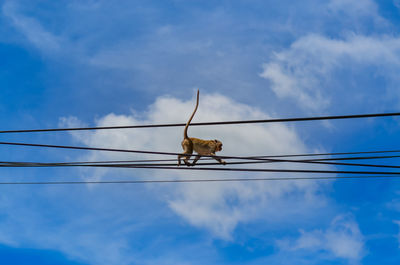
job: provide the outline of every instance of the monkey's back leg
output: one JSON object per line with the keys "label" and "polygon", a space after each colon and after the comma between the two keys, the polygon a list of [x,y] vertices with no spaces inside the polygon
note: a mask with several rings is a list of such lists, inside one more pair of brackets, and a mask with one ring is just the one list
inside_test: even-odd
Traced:
{"label": "monkey's back leg", "polygon": [[181,157],[184,157],[184,162],[187,166],[191,166],[191,164],[189,161],[193,152],[193,143],[190,139],[186,138],[188,139],[184,139],[181,144],[183,149],[183,153],[180,155],[178,155],[178,167],[181,163]]}

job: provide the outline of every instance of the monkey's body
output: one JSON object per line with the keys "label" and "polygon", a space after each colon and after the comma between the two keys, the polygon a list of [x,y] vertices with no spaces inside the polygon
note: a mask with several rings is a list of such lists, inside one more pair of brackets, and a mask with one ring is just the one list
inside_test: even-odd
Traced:
{"label": "monkey's body", "polygon": [[[187,166],[191,166],[195,165],[198,160],[199,160],[201,156],[211,156],[215,159],[222,164],[226,164],[227,163],[216,156],[215,152],[222,150],[222,143],[217,140],[205,140],[191,137],[183,140],[181,144],[184,151],[183,154],[178,156],[178,165],[180,165],[180,160],[183,155],[185,157],[184,162]],[[194,150],[197,154],[191,165],[188,161],[193,153]]]}
{"label": "monkey's body", "polygon": [[[199,159],[203,156],[211,156],[215,159],[222,164],[226,165],[226,162],[216,156],[215,152],[222,151],[222,143],[218,140],[206,140],[190,137],[189,138],[187,134],[187,130],[192,119],[194,115],[197,110],[199,101],[199,90],[197,93],[197,101],[195,109],[185,127],[184,134],[184,139],[181,143],[184,153],[178,156],[178,167],[181,163],[181,157],[184,157],[184,163],[188,166],[194,166]],[[197,154],[195,158],[192,163],[189,162],[194,150]]]}

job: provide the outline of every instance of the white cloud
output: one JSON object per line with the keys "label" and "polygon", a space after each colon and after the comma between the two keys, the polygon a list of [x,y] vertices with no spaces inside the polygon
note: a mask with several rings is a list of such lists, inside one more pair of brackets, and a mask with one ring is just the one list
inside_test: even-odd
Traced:
{"label": "white cloud", "polygon": [[[120,226],[126,222],[127,218],[123,213],[129,210],[135,209],[135,207],[126,207],[128,205],[119,205],[118,210],[114,204],[128,201],[114,196],[113,187],[103,189],[100,193],[90,192],[84,187],[39,187],[34,188],[27,186],[14,189],[4,189],[0,198],[0,209],[3,214],[0,224],[0,243],[17,248],[48,249],[60,251],[67,257],[76,260],[100,265],[113,264],[130,264],[137,258],[131,253],[127,254],[129,247],[129,239],[128,235],[132,235],[133,227]],[[134,223],[138,219],[132,216],[128,219]],[[119,187],[120,194],[124,191],[125,187]],[[141,213],[142,219],[146,219],[146,213]],[[114,203],[109,203],[109,198],[114,198]],[[107,196],[103,196],[106,191]]]}
{"label": "white cloud", "polygon": [[[271,81],[271,90],[281,99],[291,99],[298,103],[302,108],[312,111],[322,111],[328,109],[337,100],[338,94],[342,99],[344,95],[351,98],[353,103],[360,95],[367,97],[370,88],[357,85],[353,87],[332,87],[332,83],[337,85],[342,73],[357,73],[369,67],[376,67],[374,75],[379,76],[389,81],[398,80],[397,73],[400,67],[400,38],[386,37],[380,38],[352,35],[344,39],[332,39],[318,35],[309,35],[299,39],[293,43],[289,49],[275,54],[270,62],[264,64],[264,71],[259,75]],[[385,88],[379,88],[382,95],[393,94],[398,96],[397,90],[389,86]],[[351,86],[342,81],[341,86]],[[334,93],[329,89],[336,89]],[[351,82],[357,82],[355,78]]]}
{"label": "white cloud", "polygon": [[373,0],[361,0],[357,1],[347,0],[331,0],[327,6],[327,11],[334,14],[338,23],[343,26],[344,29],[350,30],[354,30],[357,32],[369,32],[373,28],[383,30],[391,27],[391,23],[387,20],[380,14],[378,4]]}
{"label": "white cloud", "polygon": [[[399,249],[400,247],[400,230],[397,235],[398,245],[399,243]],[[399,226],[400,229],[400,220],[394,220],[393,222]]]}
{"label": "white cloud", "polygon": [[393,4],[398,8],[400,8],[400,1],[398,0],[393,0]]}
{"label": "white cloud", "polygon": [[[272,222],[280,218],[323,205],[325,200],[316,193],[320,186],[314,181],[289,181],[287,182],[250,183],[232,183],[192,184],[174,185],[169,195],[168,204],[174,212],[196,227],[206,228],[215,236],[226,239],[231,239],[233,231],[238,224],[260,218],[266,218]],[[220,139],[224,144],[222,155],[261,155],[291,153],[302,153],[312,151],[307,148],[293,129],[281,124],[272,125],[252,125],[193,127],[189,128],[189,136],[194,136],[206,139]],[[75,139],[89,146],[175,152],[181,152],[182,128],[154,128],[149,129],[99,131],[85,135],[79,134]],[[104,126],[161,123],[178,122],[184,122],[193,110],[193,100],[184,102],[178,99],[167,97],[159,97],[146,113],[141,114],[123,115],[110,114],[97,120],[96,126]],[[256,109],[234,101],[224,96],[216,94],[208,95],[201,92],[199,109],[193,121],[211,121],[267,118],[269,116]],[[218,173],[190,172],[160,172],[156,171],[151,175],[162,178],[193,178],[246,177],[247,174]],[[103,153],[105,154],[94,153],[85,159],[95,160],[108,159],[127,159],[127,154]],[[96,178],[107,175],[107,171],[97,171]],[[84,175],[92,175],[94,171],[89,171]],[[148,155],[139,157],[155,158]],[[137,154],[128,157],[138,158]],[[281,164],[279,166],[289,167],[289,165]],[[261,176],[261,173],[252,176]]]}
{"label": "white cloud", "polygon": [[18,12],[18,5],[14,2],[6,1],[2,7],[3,15],[8,18],[11,23],[25,36],[27,40],[44,53],[58,52],[61,48],[61,38],[56,36],[50,32],[45,29],[36,19],[32,17],[28,17],[23,15]]}
{"label": "white cloud", "polygon": [[327,259],[331,259],[340,258],[348,260],[351,263],[358,263],[364,256],[366,252],[364,244],[364,239],[356,222],[350,216],[337,216],[332,222],[330,226],[327,230],[300,231],[301,234],[299,238],[293,241],[285,240],[278,241],[278,244],[283,251],[295,252],[298,251],[307,251],[320,254],[320,258]]}
{"label": "white cloud", "polygon": [[376,4],[374,1],[370,0],[361,0],[357,1],[347,0],[331,0],[328,5],[329,9],[330,9],[337,12],[345,12],[349,14],[351,14],[355,16],[378,15],[377,9],[378,9]]}

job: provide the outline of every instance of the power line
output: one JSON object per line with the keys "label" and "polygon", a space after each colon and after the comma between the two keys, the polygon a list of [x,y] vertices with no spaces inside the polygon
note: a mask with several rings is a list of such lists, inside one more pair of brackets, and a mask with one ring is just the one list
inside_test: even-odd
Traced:
{"label": "power line", "polygon": [[[254,161],[232,162],[226,162],[226,165],[236,165],[251,164],[274,163],[279,162],[302,163],[308,163],[324,165],[334,165],[351,166],[364,167],[387,168],[392,168],[396,169],[400,168],[400,166],[392,165],[369,164],[355,163],[333,162],[318,161],[308,160],[296,160],[274,161],[270,161],[266,160],[264,161]],[[149,166],[153,167],[168,166],[172,166],[170,167],[176,166],[176,163],[161,163],[147,164],[143,163],[141,164],[137,163],[119,164],[121,163],[115,164],[92,164],[70,164],[73,166],[93,166],[108,167],[106,166],[114,167],[112,166],[121,167],[128,167],[132,166],[136,167],[141,166]],[[196,166],[200,166],[221,165],[214,161],[213,163],[197,163]],[[67,163],[66,166],[70,166]]]}
{"label": "power line", "polygon": [[[382,113],[368,114],[346,115],[325,116],[309,117],[288,118],[272,119],[248,120],[227,121],[217,122],[205,122],[191,123],[191,126],[219,125],[247,124],[265,123],[290,122],[309,121],[324,120],[347,119],[361,118],[380,117],[396,116],[400,116],[400,112],[396,112],[392,113]],[[169,124],[154,124],[140,125],[118,126],[89,127],[62,128],[40,129],[11,130],[1,130],[0,133],[21,133],[44,132],[74,131],[95,130],[124,129],[152,128],[161,127],[178,127],[185,126],[187,123],[173,123]]]}
{"label": "power line", "polygon": [[[35,147],[54,148],[71,149],[99,151],[125,152],[138,153],[149,154],[172,155],[179,155],[182,153],[162,152],[151,151],[135,150],[120,149],[102,148],[88,147],[76,146],[52,145],[44,144],[20,143],[13,142],[0,142],[0,144],[5,145],[26,146]],[[272,156],[256,157],[253,156],[249,157],[223,156],[219,156],[217,157],[228,159],[254,160],[265,161],[265,160],[275,162],[313,163],[323,164],[327,164],[328,162],[315,161],[311,160],[292,160],[269,158]],[[378,152],[383,153],[394,152],[398,152],[398,150],[388,150],[384,151],[378,151],[356,152],[351,153],[376,153]],[[340,165],[336,162],[332,162],[329,164],[335,164]],[[391,166],[384,166],[378,167],[389,167]],[[203,156],[206,157],[213,157],[211,156]],[[162,168],[160,165],[158,168]],[[345,163],[340,163],[343,165]],[[131,167],[133,165],[128,165]],[[112,165],[115,167],[116,165]],[[93,165],[91,166],[97,166]],[[98,166],[102,165],[97,165]]]}
{"label": "power line", "polygon": [[[400,175],[400,172],[380,171],[359,171],[337,170],[320,170],[298,169],[285,169],[245,168],[238,168],[216,167],[190,167],[182,166],[184,167],[168,166],[154,166],[150,165],[114,164],[87,164],[83,166],[89,167],[99,167],[118,168],[153,169],[172,170],[185,170],[208,171],[219,171],[242,172],[249,172],[290,173],[309,173],[316,174],[314,173],[325,174],[351,174],[386,175]],[[7,165],[3,164],[0,167],[56,167],[61,165],[47,163],[49,164],[41,163],[15,163]],[[61,166],[69,166],[65,164]],[[68,165],[71,166],[76,166],[76,165]],[[84,165],[77,165],[80,166]]]}
{"label": "power line", "polygon": [[[146,154],[169,155],[177,156],[178,155],[182,155],[182,153],[168,152],[151,151],[139,150],[122,149],[106,148],[90,147],[76,146],[56,145],[42,144],[24,143],[14,142],[0,142],[0,145],[28,146],[33,147],[53,148],[82,150],[95,151],[121,152],[136,153]],[[229,156],[219,156],[217,157],[228,159],[235,159],[258,160],[262,160],[266,159],[272,161],[276,159],[269,159],[272,158],[286,157],[305,156],[312,156],[333,155],[356,154],[361,154],[384,153],[389,153],[400,152],[400,150],[384,150],[382,151],[369,151],[355,152],[329,153],[311,154],[289,155],[264,156],[249,156],[245,157]],[[207,157],[212,158],[213,156],[204,155],[201,157]],[[277,161],[286,162],[283,160],[275,160]]]}
{"label": "power line", "polygon": [[328,177],[330,176],[322,177],[298,177],[266,178],[241,178],[219,179],[186,179],[164,180],[138,180],[116,181],[52,181],[30,182],[0,182],[0,185],[57,185],[80,184],[135,184],[158,183],[186,183],[219,182],[241,182],[264,181],[276,181],[311,180],[320,180],[343,179],[366,179],[389,178],[399,178],[400,176],[394,175],[387,175],[383,176],[377,175],[367,176],[340,176]]}
{"label": "power line", "polygon": [[[123,163],[119,161],[112,162],[114,161],[74,162],[14,162],[0,161],[0,167],[119,167],[124,168],[139,167],[143,166],[148,167],[163,167],[169,166],[171,167],[176,166],[176,163],[137,163],[127,162]],[[314,159],[312,160],[284,160],[272,161],[268,160],[258,161],[251,161],[229,162],[225,163],[228,165],[256,164],[265,163],[289,162],[292,163],[310,163],[328,165],[339,165],[348,166],[369,167],[392,168],[400,168],[400,166],[391,165],[371,164],[354,163],[332,162],[324,161],[329,159]],[[216,162],[211,163],[197,163],[196,166],[201,166],[220,165]],[[354,159],[353,157],[351,158],[340,158],[343,159]],[[362,157],[365,158],[372,158],[370,157]],[[137,160],[140,161],[147,161],[145,160]]]}
{"label": "power line", "polygon": [[[148,165],[164,165],[162,164],[149,164],[155,162],[166,162],[177,161],[177,159],[147,159],[149,160],[143,159],[145,160],[118,160],[96,161],[91,161],[55,162],[51,162],[58,165],[70,164],[74,165],[87,164],[115,164],[128,163],[130,164],[145,163]],[[399,158],[400,155],[393,155],[391,156],[369,156],[347,157],[325,158],[314,159],[300,160],[290,160],[291,162],[304,161],[324,161],[347,160],[361,160],[380,159]],[[316,156],[321,156],[322,154],[300,154],[296,155],[278,155],[250,157],[249,160],[255,158],[268,158],[281,157]],[[256,161],[234,162],[227,162],[227,164],[245,164],[260,163],[264,163],[283,162],[280,160],[274,161],[276,160],[265,159],[265,161]],[[0,163],[10,163],[8,164],[16,163],[20,163],[15,161],[1,161]],[[207,160],[207,161],[215,159],[209,158],[202,158],[201,161]],[[206,165],[206,163],[200,163],[195,164],[198,165]],[[24,163],[37,163],[35,162],[21,162]],[[331,153],[331,155],[335,155],[335,153]],[[49,162],[45,162],[44,164],[48,164]],[[207,163],[208,166],[212,163]],[[220,164],[218,163],[214,163],[215,165]],[[373,153],[380,153],[377,151]],[[385,152],[391,152],[390,150]]]}
{"label": "power line", "polygon": [[77,146],[71,146],[59,145],[37,144],[27,143],[7,142],[0,142],[1,145],[5,145],[24,146],[36,147],[53,148],[67,149],[84,150],[99,151],[120,152],[136,153],[149,154],[170,155],[177,155],[180,153],[162,152],[149,151],[135,150],[120,149],[106,148],[89,147]]}
{"label": "power line", "polygon": [[[175,156],[178,155],[182,155],[182,153],[168,152],[149,151],[139,150],[121,149],[107,148],[89,147],[77,146],[55,145],[43,144],[23,143],[13,142],[0,142],[0,145],[9,145],[22,146],[39,147],[50,148],[71,149],[80,150],[99,151],[120,152],[137,153],[148,154],[171,155]],[[245,157],[225,156],[219,156],[217,157],[228,159],[253,159],[258,160],[264,158],[276,158],[285,157],[308,156],[316,156],[339,155],[366,154],[381,153],[399,153],[400,150],[382,150],[380,151],[371,151],[349,152],[328,153],[306,154],[279,155],[261,156],[249,156]],[[213,157],[211,156],[204,156],[202,157]]]}
{"label": "power line", "polygon": [[[107,167],[133,168],[148,169],[186,170],[205,171],[219,171],[242,172],[263,172],[286,173],[309,173],[332,174],[369,174],[396,175],[400,175],[400,172],[392,172],[370,171],[354,171],[332,170],[319,170],[297,169],[269,169],[261,168],[263,169],[255,168],[238,168],[216,167],[180,167],[150,166],[130,166],[108,165]],[[93,167],[103,167],[98,165],[93,165]]]}
{"label": "power line", "polygon": [[270,156],[254,156],[257,157],[269,158],[268,157],[274,158],[289,157],[308,156],[319,156],[346,155],[368,154],[388,153],[399,153],[400,151],[400,149],[396,149],[394,150],[386,150],[370,151],[366,151],[346,152],[341,152],[321,153],[301,154],[276,155]]}

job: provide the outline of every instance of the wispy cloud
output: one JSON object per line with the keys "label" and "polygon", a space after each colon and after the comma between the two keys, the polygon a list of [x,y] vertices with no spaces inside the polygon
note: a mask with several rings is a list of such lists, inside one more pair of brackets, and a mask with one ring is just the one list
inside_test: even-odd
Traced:
{"label": "wispy cloud", "polygon": [[3,15],[7,17],[12,24],[22,33],[27,40],[43,53],[50,53],[59,52],[62,47],[62,42],[61,38],[56,36],[50,32],[45,29],[35,18],[25,16],[19,13],[19,7],[17,3],[9,1],[7,1],[3,4],[2,9]]}
{"label": "wispy cloud", "polygon": [[[304,109],[312,111],[323,111],[336,106],[339,97],[350,97],[352,102],[361,96],[364,101],[370,93],[371,89],[381,91],[383,100],[390,100],[390,96],[398,95],[397,88],[389,86],[385,88],[365,87],[355,84],[355,79],[346,73],[362,73],[366,68],[374,67],[375,73],[371,78],[384,78],[389,83],[399,80],[396,73],[400,67],[400,39],[391,37],[369,37],[357,35],[351,35],[344,39],[333,39],[318,35],[309,35],[299,39],[292,44],[289,49],[276,53],[270,61],[264,65],[264,70],[260,75],[270,81],[272,91],[281,99],[291,99]],[[334,86],[341,77],[343,80],[338,88]],[[350,79],[348,85],[344,82],[346,78]]]}
{"label": "wispy cloud", "polygon": [[400,249],[400,221],[398,220],[394,220],[393,222],[399,226],[399,231],[397,235],[396,235],[398,242],[398,246]]}
{"label": "wispy cloud", "polygon": [[358,264],[365,255],[366,253],[364,238],[356,222],[348,215],[343,215],[335,218],[326,230],[300,231],[300,237],[293,241],[291,240],[282,240],[277,242],[282,251],[295,252],[307,251],[318,255],[318,259],[332,259],[339,258],[344,259],[353,264]]}
{"label": "wispy cloud", "polygon": [[358,1],[344,0],[331,0],[328,5],[329,9],[330,9],[336,12],[344,12],[349,15],[356,16],[378,16],[378,8],[375,2],[371,0],[362,0]]}

